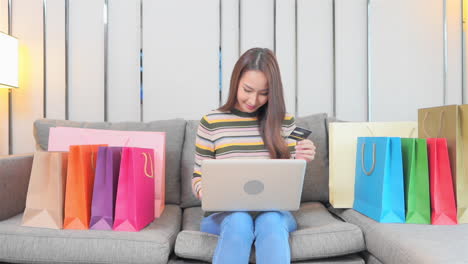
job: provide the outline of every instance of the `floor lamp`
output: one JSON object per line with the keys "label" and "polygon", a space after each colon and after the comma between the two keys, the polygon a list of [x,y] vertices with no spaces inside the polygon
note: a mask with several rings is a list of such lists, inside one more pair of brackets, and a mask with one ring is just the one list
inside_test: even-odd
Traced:
{"label": "floor lamp", "polygon": [[0,89],[9,89],[9,102],[8,121],[9,155],[12,151],[11,142],[11,104],[11,88],[18,88],[18,39],[2,32],[0,32]]}

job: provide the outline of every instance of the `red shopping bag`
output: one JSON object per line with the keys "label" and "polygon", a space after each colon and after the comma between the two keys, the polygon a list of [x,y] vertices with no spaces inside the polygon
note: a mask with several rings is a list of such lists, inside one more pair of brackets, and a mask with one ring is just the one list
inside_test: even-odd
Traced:
{"label": "red shopping bag", "polygon": [[452,176],[448,152],[447,143],[446,138],[428,138],[427,141],[429,161],[430,183],[431,205],[431,222],[435,225],[450,225],[457,224],[457,212],[453,187]]}

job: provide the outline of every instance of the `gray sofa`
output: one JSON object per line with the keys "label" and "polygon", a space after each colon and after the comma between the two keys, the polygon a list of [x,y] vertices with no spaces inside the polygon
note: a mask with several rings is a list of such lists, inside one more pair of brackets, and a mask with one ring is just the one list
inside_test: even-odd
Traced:
{"label": "gray sofa", "polygon": [[[32,161],[32,154],[0,157],[0,262],[29,263],[210,263],[217,241],[217,236],[200,232],[199,225],[203,214],[198,200],[192,195],[191,186],[194,152],[194,142],[198,121],[178,119],[157,121],[146,123],[129,122],[121,123],[89,123],[43,119],[34,122],[34,134],[38,150],[47,150],[49,127],[66,126],[121,130],[162,131],[167,132],[166,183],[166,208],[163,215],[143,230],[137,233],[88,230],[56,230],[24,227],[20,225],[25,202]],[[468,246],[468,226],[445,227],[404,225],[381,225],[352,210],[336,210],[328,206],[328,151],[327,124],[332,120],[323,113],[296,119],[298,124],[313,131],[311,138],[317,145],[316,159],[308,164],[304,185],[301,208],[294,214],[298,223],[298,230],[292,233],[290,240],[293,263],[382,263],[419,263],[468,261],[468,252],[461,249]],[[430,254],[443,254],[438,258],[432,258]],[[254,253],[250,261],[255,262]],[[447,232],[447,237],[441,236]]]}

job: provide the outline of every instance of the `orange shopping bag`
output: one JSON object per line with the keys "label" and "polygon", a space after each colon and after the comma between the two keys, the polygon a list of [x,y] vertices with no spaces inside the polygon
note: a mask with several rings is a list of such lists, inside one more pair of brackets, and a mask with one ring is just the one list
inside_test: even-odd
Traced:
{"label": "orange shopping bag", "polygon": [[64,229],[89,229],[90,218],[93,187],[97,157],[98,148],[101,146],[108,146],[106,145],[74,145],[69,148],[68,170],[67,177],[65,199],[64,222]]}

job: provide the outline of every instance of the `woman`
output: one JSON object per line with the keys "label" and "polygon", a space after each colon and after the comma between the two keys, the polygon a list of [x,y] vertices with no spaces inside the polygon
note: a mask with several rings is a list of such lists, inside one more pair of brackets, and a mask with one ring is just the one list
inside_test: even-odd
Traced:
{"label": "woman", "polygon": [[[285,107],[282,84],[278,64],[274,55],[269,49],[253,48],[244,53],[236,63],[231,77],[229,97],[225,105],[218,109],[210,112],[201,119],[196,140],[196,149],[194,171],[192,182],[193,192],[201,200],[203,195],[202,176],[200,170],[201,160],[206,159],[242,158],[283,159],[295,158],[310,161],[314,159],[315,147],[311,140],[304,140],[297,142],[287,137],[296,127],[293,115],[285,113]],[[201,231],[219,235],[218,244],[213,257],[213,263],[248,263],[252,243],[255,241],[257,263],[290,263],[289,232],[296,230],[297,226],[294,218],[290,212],[281,211],[259,212],[255,217],[246,212],[227,212],[211,214],[203,219],[201,225]]]}

